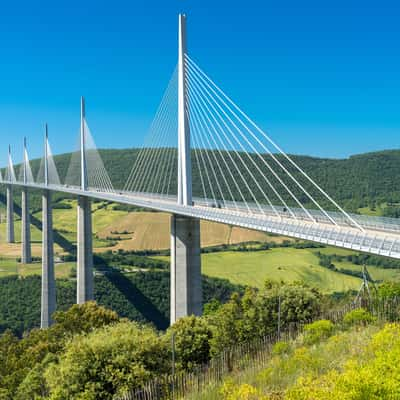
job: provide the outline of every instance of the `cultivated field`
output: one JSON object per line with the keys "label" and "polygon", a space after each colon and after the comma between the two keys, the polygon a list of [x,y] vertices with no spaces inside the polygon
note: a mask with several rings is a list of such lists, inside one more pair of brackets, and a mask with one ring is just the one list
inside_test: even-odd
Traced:
{"label": "cultivated field", "polygon": [[[92,207],[94,242],[95,250],[102,251],[109,249],[139,250],[148,249],[166,249],[170,247],[170,215],[165,213],[145,212],[129,212],[114,209],[114,205],[107,205],[103,203],[93,203]],[[226,243],[231,244],[250,241],[269,242],[273,241],[282,242],[284,238],[268,235],[264,233],[210,222],[201,221],[201,235],[202,246],[212,246]],[[62,203],[72,208],[64,209],[54,208],[53,221],[55,230],[71,243],[76,244],[76,201],[65,199]],[[5,220],[3,219],[0,225],[0,255],[13,257],[19,255],[19,244],[5,245]],[[31,229],[32,246],[34,255],[40,255],[41,249],[41,231],[32,224]],[[15,230],[16,240],[19,241],[21,225],[20,219],[16,216],[15,223]],[[33,218],[41,222],[41,212],[33,213]],[[55,252],[61,252],[59,245]]]}

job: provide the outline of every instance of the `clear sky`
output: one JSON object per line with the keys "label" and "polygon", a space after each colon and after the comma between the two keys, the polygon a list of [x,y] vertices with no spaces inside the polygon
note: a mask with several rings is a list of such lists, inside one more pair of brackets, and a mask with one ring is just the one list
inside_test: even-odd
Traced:
{"label": "clear sky", "polygon": [[243,1],[229,0],[125,0],[71,0],[65,1],[22,0],[2,2],[0,14],[0,127],[2,148],[0,162],[4,164],[8,142],[12,145],[15,163],[22,158],[21,147],[23,136],[27,136],[31,159],[41,154],[44,121],[48,121],[53,153],[69,152],[74,147],[79,126],[79,97],[85,95],[87,103],[87,118],[98,147],[130,147],[139,145],[150,123],[177,60],[177,14],[184,11],[188,16],[188,42],[190,55],[234,100],[288,152],[333,157],[342,157],[361,152],[400,147],[400,5],[398,1],[338,0],[247,0]]}

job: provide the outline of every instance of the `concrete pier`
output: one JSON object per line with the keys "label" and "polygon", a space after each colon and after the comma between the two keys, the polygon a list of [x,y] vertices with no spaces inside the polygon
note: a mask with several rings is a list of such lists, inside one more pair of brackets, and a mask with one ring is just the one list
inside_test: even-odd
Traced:
{"label": "concrete pier", "polygon": [[94,298],[93,287],[93,262],[92,239],[92,227],[91,204],[91,200],[85,196],[79,196],[78,201],[77,216],[78,220],[77,241],[77,303],[81,304]]}
{"label": "concrete pier", "polygon": [[53,234],[51,193],[49,190],[45,190],[42,195],[42,279],[41,302],[41,328],[48,328],[52,323],[52,315],[56,309],[56,291],[54,265]]}
{"label": "concrete pier", "polygon": [[30,226],[29,206],[28,201],[28,189],[25,187],[22,188],[21,207],[22,211],[21,220],[21,240],[22,250],[21,259],[21,263],[27,264],[32,262],[31,255],[31,249]]}
{"label": "concrete pier", "polygon": [[202,311],[202,292],[201,269],[200,238],[200,221],[197,219],[176,215],[171,216],[171,319],[171,326],[178,318],[190,315],[201,315]]}
{"label": "concrete pier", "polygon": [[15,242],[14,221],[14,215],[13,196],[12,185],[7,185],[6,191],[7,193],[7,219],[6,223],[7,235],[7,242],[9,243],[13,243]]}

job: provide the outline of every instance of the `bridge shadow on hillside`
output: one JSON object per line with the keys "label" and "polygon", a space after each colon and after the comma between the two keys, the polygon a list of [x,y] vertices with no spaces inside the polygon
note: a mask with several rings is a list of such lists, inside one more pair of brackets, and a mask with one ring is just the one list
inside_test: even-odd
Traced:
{"label": "bridge shadow on hillside", "polygon": [[[169,325],[169,321],[165,316],[140,289],[136,285],[117,269],[106,264],[106,270],[102,269],[103,275],[126,299],[141,315],[145,320],[154,324],[158,329],[163,330],[167,329]],[[56,231],[53,231],[54,242],[60,246],[65,251],[76,255],[76,246]],[[42,222],[37,218],[30,214],[30,223],[42,232]],[[14,202],[14,213],[21,217],[22,215],[22,210],[20,206]],[[6,205],[6,196],[2,193],[0,193],[0,202]],[[98,266],[94,265],[95,269],[98,269]]]}
{"label": "bridge shadow on hillside", "polygon": [[169,325],[169,321],[166,317],[140,289],[118,269],[109,265],[96,266],[96,261],[94,264],[94,269],[102,272],[102,274],[126,299],[141,315],[146,321],[154,324],[157,329],[162,330],[166,330]]}
{"label": "bridge shadow on hillside", "polygon": [[[55,243],[61,247],[64,251],[69,252],[76,253],[76,246],[59,233],[53,229],[53,239]],[[30,223],[42,232],[42,223],[39,219],[35,217],[30,213]],[[22,215],[22,210],[20,206],[14,202],[13,206],[14,208],[14,213],[21,217]],[[6,205],[6,196],[4,193],[0,193],[0,202]]]}

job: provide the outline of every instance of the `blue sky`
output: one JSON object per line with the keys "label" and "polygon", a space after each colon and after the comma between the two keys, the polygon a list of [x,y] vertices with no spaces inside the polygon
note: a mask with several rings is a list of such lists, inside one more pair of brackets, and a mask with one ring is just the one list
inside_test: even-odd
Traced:
{"label": "blue sky", "polygon": [[48,121],[52,146],[54,153],[70,151],[74,146],[79,125],[79,96],[84,95],[87,102],[87,119],[99,147],[130,147],[139,145],[148,128],[177,59],[177,13],[184,11],[188,16],[189,52],[192,58],[261,126],[289,153],[335,157],[344,157],[354,153],[399,147],[400,137],[400,5],[395,1],[326,0],[236,1],[218,0],[144,1],[140,0],[32,1],[3,2],[0,17],[0,129],[3,145],[0,160],[4,165],[8,142],[12,145],[15,161],[20,161],[23,136],[27,136],[31,159],[41,154],[44,121]]}

